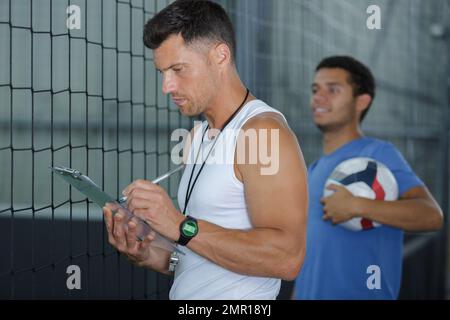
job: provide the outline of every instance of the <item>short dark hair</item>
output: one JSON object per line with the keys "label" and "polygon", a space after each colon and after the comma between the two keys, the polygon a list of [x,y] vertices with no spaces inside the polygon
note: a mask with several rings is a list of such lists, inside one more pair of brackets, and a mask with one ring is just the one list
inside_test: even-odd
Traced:
{"label": "short dark hair", "polygon": [[144,30],[144,44],[152,50],[156,49],[171,35],[181,34],[186,44],[190,44],[194,41],[204,39],[216,41],[227,44],[230,49],[232,56],[232,61],[234,61],[234,57],[236,45],[235,34],[230,18],[222,7],[218,4],[211,1],[201,0],[177,0],[158,13],[151,19],[147,23]]}
{"label": "short dark hair", "polygon": [[372,102],[371,102],[366,110],[362,113],[361,117],[360,122],[362,122],[366,116],[371,106],[376,94],[376,83],[373,75],[369,68],[359,61],[352,57],[346,56],[334,56],[323,59],[316,68],[316,72],[324,68],[337,68],[342,69],[348,72],[350,76],[349,81],[353,88],[353,93],[355,97],[360,95],[367,94],[372,98]]}

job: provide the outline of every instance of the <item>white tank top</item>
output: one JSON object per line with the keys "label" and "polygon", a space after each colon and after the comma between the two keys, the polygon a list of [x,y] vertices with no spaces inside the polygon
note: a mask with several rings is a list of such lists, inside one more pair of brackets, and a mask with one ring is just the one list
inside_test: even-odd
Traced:
{"label": "white tank top", "polygon": [[[190,199],[187,210],[188,215],[220,226],[228,229],[247,230],[252,228],[246,204],[243,185],[236,177],[234,171],[234,162],[237,134],[247,121],[258,114],[271,112],[283,115],[260,100],[253,100],[244,106],[219,137],[211,155],[198,179]],[[180,257],[180,261],[176,269],[174,282],[170,292],[170,299],[183,300],[236,300],[240,299],[255,300],[263,300],[276,299],[279,292],[281,283],[280,279],[246,276],[232,272],[221,267],[198,255],[184,246],[182,250],[187,254]],[[178,201],[180,209],[184,210],[187,186],[198,151],[201,150],[201,155],[195,170],[193,177],[194,179],[215,140],[210,140],[207,133],[202,144],[202,138],[207,126],[206,120],[195,133],[189,153],[189,160],[180,182],[178,193]]]}

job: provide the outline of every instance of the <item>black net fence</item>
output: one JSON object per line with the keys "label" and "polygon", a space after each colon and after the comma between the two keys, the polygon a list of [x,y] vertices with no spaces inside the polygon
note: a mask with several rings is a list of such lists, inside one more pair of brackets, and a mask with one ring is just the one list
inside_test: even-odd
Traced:
{"label": "black net fence", "polygon": [[[0,7],[0,165],[0,239],[1,245],[0,274],[0,298],[59,298],[70,297],[156,299],[167,297],[170,279],[142,269],[134,268],[108,245],[101,209],[49,171],[49,166],[60,165],[75,168],[88,175],[109,194],[116,196],[132,181],[139,178],[151,179],[170,169],[170,133],[175,128],[190,127],[191,121],[180,117],[178,110],[169,104],[169,99],[161,94],[161,81],[153,66],[151,50],[144,50],[142,39],[143,26],[150,17],[167,5],[169,1],[66,1],[56,0],[30,1],[0,1]],[[80,266],[81,274],[81,290],[69,290],[66,282],[69,276],[66,269],[72,265]],[[172,196],[176,195],[178,176],[161,184]]]}

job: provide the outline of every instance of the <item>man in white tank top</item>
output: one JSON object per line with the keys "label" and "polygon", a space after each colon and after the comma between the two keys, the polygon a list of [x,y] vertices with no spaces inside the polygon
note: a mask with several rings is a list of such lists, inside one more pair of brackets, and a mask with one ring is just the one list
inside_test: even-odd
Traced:
{"label": "man in white tank top", "polygon": [[[170,295],[170,299],[275,299],[279,292],[281,279],[294,280],[302,266],[305,250],[307,200],[306,169],[298,142],[282,114],[251,95],[240,80],[235,63],[235,35],[229,18],[221,6],[213,2],[183,0],[174,2],[150,20],[145,27],[144,44],[153,51],[155,68],[162,74],[164,94],[169,94],[182,113],[187,116],[204,115],[207,121],[193,130],[185,149],[186,167],[180,184],[178,198],[180,211],[176,209],[167,193],[158,186],[143,180],[135,181],[124,190],[129,210],[146,221],[160,234],[177,243],[185,255],[180,255]],[[124,218],[120,213],[113,216],[111,209],[105,208],[104,212],[110,243],[137,265],[168,274],[171,253],[152,245],[154,233],[141,242],[136,241],[136,224],[130,221],[125,232]]]}

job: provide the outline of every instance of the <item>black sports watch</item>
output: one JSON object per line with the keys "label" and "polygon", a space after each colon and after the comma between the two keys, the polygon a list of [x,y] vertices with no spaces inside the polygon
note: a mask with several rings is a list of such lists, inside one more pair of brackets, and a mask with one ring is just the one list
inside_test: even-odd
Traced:
{"label": "black sports watch", "polygon": [[198,233],[198,223],[196,219],[192,217],[188,216],[187,216],[185,220],[180,224],[180,236],[177,242],[179,245],[186,246],[192,238],[194,238]]}

